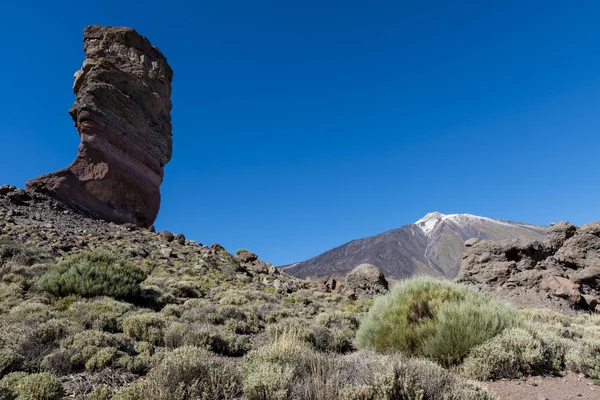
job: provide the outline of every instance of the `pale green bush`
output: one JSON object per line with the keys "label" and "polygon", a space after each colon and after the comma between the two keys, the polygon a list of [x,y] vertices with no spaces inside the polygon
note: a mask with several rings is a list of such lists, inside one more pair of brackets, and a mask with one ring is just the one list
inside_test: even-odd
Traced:
{"label": "pale green bush", "polygon": [[594,339],[583,339],[570,349],[566,356],[566,364],[569,369],[575,372],[581,373],[590,378],[596,379],[600,379],[600,340]]}
{"label": "pale green bush", "polygon": [[47,373],[39,373],[25,376],[16,383],[14,387],[14,392],[16,395],[16,400],[61,400],[65,393],[61,383],[58,379],[51,374]]}
{"label": "pale green bush", "polygon": [[142,314],[135,314],[125,318],[123,322],[123,330],[124,334],[136,340],[148,342],[152,344],[161,346],[164,342],[163,340],[164,330],[167,324],[166,318],[162,315],[158,313],[144,313]]}
{"label": "pale green bush", "polygon": [[377,299],[363,321],[357,333],[357,344],[362,348],[383,352],[396,351],[411,355],[424,356],[447,365],[459,363],[468,353],[471,348],[481,344],[499,334],[504,330],[521,324],[521,318],[517,311],[480,294],[473,289],[463,285],[452,282],[423,277],[418,277],[396,284],[390,293]]}
{"label": "pale green bush", "polygon": [[238,370],[229,360],[216,356],[205,350],[186,346],[166,354],[161,362],[150,371],[146,379],[137,381],[131,385],[123,389],[116,394],[113,400],[185,400],[192,399],[215,400],[228,400],[238,398],[241,394],[241,378]]}
{"label": "pale green bush", "polygon": [[516,378],[544,368],[544,355],[541,342],[537,340],[529,333],[522,329],[510,329],[505,331],[500,335],[481,345],[472,349],[469,355],[463,362],[462,369],[465,375],[473,379],[482,380],[492,380],[506,378]]}

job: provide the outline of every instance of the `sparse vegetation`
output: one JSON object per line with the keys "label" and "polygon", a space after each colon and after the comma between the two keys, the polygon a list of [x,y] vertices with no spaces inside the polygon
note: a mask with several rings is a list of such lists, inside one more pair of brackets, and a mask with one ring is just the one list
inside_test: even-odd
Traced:
{"label": "sparse vegetation", "polygon": [[[597,356],[600,339],[600,318],[592,316],[569,316],[547,310],[518,311],[479,294],[463,285],[423,278],[400,283],[388,296],[376,299],[352,300],[337,293],[324,293],[317,283],[244,271],[233,255],[191,243],[168,243],[176,257],[165,258],[160,254],[166,243],[147,231],[126,231],[113,227],[84,239],[90,244],[78,249],[81,239],[60,238],[51,247],[44,247],[48,239],[37,239],[29,254],[24,247],[0,251],[5,257],[0,260],[0,400],[50,398],[58,393],[87,400],[222,399],[317,399],[336,398],[347,400],[416,399],[491,399],[490,394],[468,379],[495,379],[532,374],[570,370],[600,379],[600,361]],[[14,247],[16,237],[39,234],[16,225],[5,242]],[[59,263],[45,255],[64,247],[70,250],[58,251]],[[35,393],[31,384],[47,387]]]}

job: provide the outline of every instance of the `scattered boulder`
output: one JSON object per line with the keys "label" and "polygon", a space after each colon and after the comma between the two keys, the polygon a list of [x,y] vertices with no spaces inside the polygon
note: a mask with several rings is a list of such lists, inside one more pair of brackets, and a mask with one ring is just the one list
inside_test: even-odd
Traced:
{"label": "scattered boulder", "polygon": [[31,200],[33,199],[31,197],[25,190],[21,189],[16,189],[6,194],[7,198],[13,203],[22,205]]}
{"label": "scattered boulder", "polygon": [[145,38],[131,28],[93,25],[84,29],[84,49],[86,58],[81,69],[76,72],[73,90],[76,96],[75,104],[69,112],[73,119],[81,140],[77,157],[69,167],[29,181],[26,186],[28,190],[38,191],[64,202],[77,211],[92,217],[118,223],[132,223],[141,227],[150,227],[156,218],[160,207],[160,185],[163,179],[164,167],[170,160],[172,155],[171,110],[171,84],[173,73],[164,55]]}
{"label": "scattered boulder", "polygon": [[175,235],[168,231],[164,230],[159,233],[159,236],[163,239],[168,242],[171,242],[175,240]]}
{"label": "scattered boulder", "polygon": [[346,295],[353,299],[368,298],[387,293],[389,285],[383,273],[375,266],[371,264],[364,263],[353,269],[346,277],[345,288],[346,286]]}
{"label": "scattered boulder", "polygon": [[579,285],[569,279],[557,276],[549,276],[542,279],[539,286],[541,290],[547,291],[552,295],[569,300],[572,304],[576,305],[581,302],[581,295]]}
{"label": "scattered boulder", "polygon": [[214,252],[223,251],[225,250],[224,247],[217,243],[213,243],[210,247],[210,251],[211,250]]}
{"label": "scattered boulder", "polygon": [[177,234],[174,239],[175,239],[176,242],[181,245],[185,245],[186,241],[186,237],[183,234],[179,233],[181,234]]}
{"label": "scattered boulder", "polygon": [[6,184],[1,186],[0,187],[0,195],[4,196],[6,195],[13,190],[17,188],[14,187]]}
{"label": "scattered boulder", "polygon": [[173,250],[171,248],[167,247],[159,249],[159,252],[162,257],[166,259],[170,258],[173,254]]}
{"label": "scattered boulder", "polygon": [[241,261],[242,262],[247,263],[252,262],[258,260],[258,256],[254,253],[247,251],[245,252],[243,252],[238,255],[237,254],[237,259]]}

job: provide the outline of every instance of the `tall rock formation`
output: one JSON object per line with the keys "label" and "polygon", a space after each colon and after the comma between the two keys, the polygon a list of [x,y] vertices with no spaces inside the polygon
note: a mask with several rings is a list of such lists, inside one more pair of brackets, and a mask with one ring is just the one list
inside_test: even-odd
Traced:
{"label": "tall rock formation", "polygon": [[156,218],[160,207],[160,185],[163,179],[163,169],[172,157],[171,108],[171,84],[173,73],[164,55],[145,38],[130,28],[93,25],[84,29],[84,49],[86,58],[81,69],[75,73],[74,92],[77,100],[69,112],[73,119],[81,140],[77,157],[69,167],[37,178],[27,182],[27,189],[45,193],[92,217],[120,223],[131,223],[144,227],[150,227]]}

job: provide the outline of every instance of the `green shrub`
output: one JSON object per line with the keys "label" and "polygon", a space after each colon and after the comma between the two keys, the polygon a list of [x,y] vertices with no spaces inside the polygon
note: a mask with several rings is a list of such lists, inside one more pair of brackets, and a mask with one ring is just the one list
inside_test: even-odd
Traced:
{"label": "green shrub", "polygon": [[221,332],[217,327],[207,324],[190,324],[174,323],[165,330],[164,339],[165,346],[172,349],[187,346],[192,346],[207,349],[219,354],[227,356],[241,356],[247,353],[250,349],[250,343],[248,337],[235,334],[231,332]]}
{"label": "green shrub", "polygon": [[124,334],[139,341],[145,341],[158,346],[162,346],[164,342],[163,340],[164,330],[167,324],[165,317],[157,313],[145,313],[141,314],[134,314],[124,319],[123,324],[123,330]]}
{"label": "green shrub", "polygon": [[14,387],[14,393],[17,395],[16,400],[60,400],[65,395],[61,382],[51,374],[47,373],[40,373],[28,375],[19,380]]}
{"label": "green shrub", "polygon": [[120,358],[135,354],[132,343],[126,338],[105,332],[92,330],[88,330],[76,334],[61,341],[60,345],[60,349],[50,354],[44,358],[41,364],[41,368],[62,375],[86,369],[93,370],[114,366]]}
{"label": "green shrub", "polygon": [[306,400],[329,399],[362,400],[420,400],[429,399],[492,400],[490,394],[477,386],[464,381],[432,362],[405,358],[401,356],[382,355],[366,352],[334,357],[330,354],[319,353],[293,335],[288,334],[280,337],[274,342],[251,352],[246,357],[244,367],[244,393],[249,400],[278,400],[283,399]]}
{"label": "green shrub", "polygon": [[111,255],[104,253],[91,252],[79,254],[71,257],[58,264],[58,266],[47,273],[41,278],[38,284],[41,289],[59,297],[74,295],[85,297],[107,296],[119,299],[135,299],[140,293],[140,283],[146,279],[146,275],[144,271],[130,263],[121,260]]}
{"label": "green shrub", "polygon": [[398,351],[407,354],[427,357],[447,365],[459,363],[472,347],[479,345],[499,334],[505,329],[517,326],[522,322],[517,311],[494,301],[461,284],[429,278],[421,277],[411,279],[397,284],[388,295],[378,298],[364,319],[357,333],[357,344],[362,348],[383,352],[390,351]]}
{"label": "green shrub", "polygon": [[539,370],[543,367],[544,356],[541,342],[537,340],[529,333],[522,329],[509,329],[487,342],[471,350],[470,354],[464,361],[462,367],[466,376],[479,380],[489,380],[517,378]]}
{"label": "green shrub", "polygon": [[23,361],[23,357],[14,349],[6,347],[4,348],[0,348],[0,378],[7,374],[20,368]]}
{"label": "green shrub", "polygon": [[575,345],[566,355],[566,364],[569,369],[575,372],[581,373],[590,378],[596,379],[600,379],[600,340],[592,339],[591,340],[585,339]]}
{"label": "green shrub", "polygon": [[90,393],[85,396],[85,400],[111,400],[114,394],[114,390],[106,384],[100,384],[102,385],[95,386]]}
{"label": "green shrub", "polygon": [[128,303],[117,301],[109,297],[101,297],[93,299],[86,299],[74,302],[68,308],[67,314],[73,319],[82,324],[86,329],[101,330],[111,332],[118,332],[123,329],[122,325],[124,315],[133,310],[133,306]]}
{"label": "green shrub", "polygon": [[241,248],[236,251],[236,255],[239,255],[246,252],[250,252],[248,250],[244,248]]}
{"label": "green shrub", "polygon": [[186,400],[191,399],[214,400],[227,400],[239,398],[241,394],[241,377],[238,370],[229,360],[216,356],[205,350],[186,346],[166,354],[161,362],[149,372],[146,379],[138,381],[118,392],[112,400]]}

